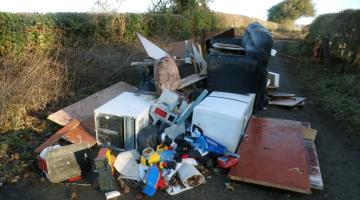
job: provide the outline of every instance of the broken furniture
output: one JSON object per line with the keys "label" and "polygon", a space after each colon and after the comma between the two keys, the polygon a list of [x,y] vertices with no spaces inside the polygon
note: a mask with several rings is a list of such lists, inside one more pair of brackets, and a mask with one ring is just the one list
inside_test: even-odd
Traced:
{"label": "broken furniture", "polygon": [[[238,151],[240,158],[238,164],[231,168],[230,175],[231,179],[236,180],[294,191],[302,193],[310,194],[314,183],[313,179],[321,180],[320,169],[318,165],[315,147],[314,145],[305,146],[303,141],[308,141],[304,136],[303,129],[310,127],[301,122],[295,121],[277,119],[263,118],[251,118],[243,140],[240,145]],[[313,170],[314,167],[318,169],[317,172]],[[312,163],[308,161],[312,159]]]}
{"label": "broken furniture", "polygon": [[100,146],[102,144],[109,145],[113,148],[121,150],[130,150],[136,148],[136,136],[140,130],[148,125],[149,121],[149,111],[150,107],[156,100],[154,96],[129,92],[124,92],[98,108],[94,110],[96,135],[97,142]]}
{"label": "broken furniture", "polygon": [[205,135],[214,140],[226,146],[229,151],[235,152],[239,142],[243,134],[250,116],[251,116],[255,97],[255,94],[239,94],[220,92],[214,91],[199,104],[194,108],[192,124],[200,127]]}
{"label": "broken furniture", "polygon": [[[208,53],[206,57],[208,71],[207,88],[210,91],[217,91],[237,93],[256,93],[256,98],[254,104],[254,111],[262,109],[267,102],[266,95],[267,73],[267,66],[273,44],[271,33],[261,25],[258,23],[250,23],[242,37],[237,37],[234,35],[228,36],[235,31],[229,31],[225,34],[221,34],[209,39],[207,47]],[[243,47],[236,50],[228,50],[233,46]],[[224,46],[227,48],[225,52]],[[223,48],[216,48],[220,46]]]}
{"label": "broken furniture", "polygon": [[51,146],[58,142],[61,138],[69,142],[74,143],[85,143],[90,147],[96,144],[96,140],[81,126],[79,121],[75,119],[73,119],[67,124],[62,128],[59,130],[33,151],[37,152],[35,153],[39,153],[42,151],[46,148]]}
{"label": "broken furniture", "polygon": [[[189,64],[190,63],[194,65],[195,69],[195,73],[188,75],[180,80],[180,75],[177,64],[175,62],[174,58],[165,51],[160,48],[138,33],[137,34],[139,39],[146,52],[151,59],[144,62],[132,62],[131,65],[134,66],[138,66],[142,78],[139,90],[142,90],[152,88],[156,88],[157,93],[161,93],[163,89],[167,89],[171,90],[182,89],[202,80],[206,78],[206,67],[207,65],[200,52],[195,45],[185,41],[184,50],[184,56],[187,55],[190,57],[180,59],[175,61],[182,61]],[[176,50],[178,43],[173,48]],[[155,84],[155,86],[151,86],[151,84]],[[182,53],[177,52],[178,55]]]}

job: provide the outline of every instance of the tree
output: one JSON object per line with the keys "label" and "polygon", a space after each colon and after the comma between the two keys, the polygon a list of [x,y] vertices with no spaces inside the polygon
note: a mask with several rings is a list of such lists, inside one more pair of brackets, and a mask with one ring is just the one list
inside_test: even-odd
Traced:
{"label": "tree", "polygon": [[94,12],[98,12],[107,13],[114,12],[118,11],[123,0],[96,0],[91,9]]}
{"label": "tree", "polygon": [[271,7],[268,11],[268,21],[271,21],[279,23],[294,23],[295,20],[303,16],[313,16],[315,15],[315,11],[314,6],[311,0],[286,0],[284,1],[279,3]]}
{"label": "tree", "polygon": [[204,8],[208,10],[208,3],[212,0],[156,0],[152,0],[152,5],[150,10],[153,12],[171,12],[177,14],[182,14],[187,11],[191,9]]}

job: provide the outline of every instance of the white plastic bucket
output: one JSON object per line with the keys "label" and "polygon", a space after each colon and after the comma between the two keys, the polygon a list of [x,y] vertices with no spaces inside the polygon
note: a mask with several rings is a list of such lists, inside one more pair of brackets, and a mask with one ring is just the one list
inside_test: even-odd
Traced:
{"label": "white plastic bucket", "polygon": [[200,185],[205,183],[205,177],[192,165],[185,162],[181,165],[181,166],[178,171],[180,179],[185,186],[190,187],[196,187]]}

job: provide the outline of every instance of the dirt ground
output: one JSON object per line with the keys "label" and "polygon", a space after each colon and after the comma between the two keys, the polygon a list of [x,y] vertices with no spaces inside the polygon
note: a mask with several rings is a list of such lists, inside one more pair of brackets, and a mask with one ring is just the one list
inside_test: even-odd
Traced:
{"label": "dirt ground", "polygon": [[[257,113],[256,116],[261,117],[269,117],[305,121],[310,121],[312,128],[318,129],[318,135],[316,140],[316,144],[324,185],[324,191],[313,190],[312,195],[307,195],[271,188],[246,183],[236,182],[234,191],[226,189],[224,182],[230,182],[225,175],[210,175],[207,179],[206,184],[186,192],[173,196],[169,196],[163,191],[158,191],[152,199],[204,199],[208,200],[223,199],[318,199],[341,199],[354,200],[360,198],[360,174],[358,170],[360,169],[360,141],[359,137],[352,136],[344,131],[344,125],[337,123],[331,113],[324,108],[307,88],[304,83],[298,76],[299,71],[294,70],[291,62],[279,56],[271,59],[269,66],[270,70],[281,74],[280,85],[280,91],[294,93],[307,98],[305,106],[298,110],[294,110],[268,106],[267,108]],[[7,184],[0,187],[0,199],[21,199],[52,200],[71,199],[71,194],[76,194],[76,199],[82,200],[97,199],[105,199],[102,194],[88,186],[66,186],[62,184],[50,184],[47,180],[43,181],[37,178],[22,181],[15,184]],[[135,199],[136,192],[132,192],[122,195],[121,199]],[[279,51],[283,41],[276,43],[276,47]]]}

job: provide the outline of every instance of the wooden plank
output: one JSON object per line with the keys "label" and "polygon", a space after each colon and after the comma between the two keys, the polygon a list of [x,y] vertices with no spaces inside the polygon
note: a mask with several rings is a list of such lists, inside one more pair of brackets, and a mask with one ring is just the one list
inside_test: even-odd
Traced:
{"label": "wooden plank", "polygon": [[311,194],[308,169],[306,157],[306,152],[302,135],[302,131],[303,127],[301,122],[287,120],[263,118],[251,118],[245,134],[246,135],[240,145],[238,152],[240,159],[237,165],[231,168],[230,174],[230,178],[236,180],[263,185],[307,194]]}
{"label": "wooden plank", "polygon": [[280,99],[275,99],[269,100],[269,104],[271,105],[284,106],[289,107],[293,107],[303,102],[306,98],[300,97],[290,97],[292,98]]}
{"label": "wooden plank", "polygon": [[269,97],[278,98],[288,98],[295,97],[295,94],[281,92],[277,92],[274,91],[270,92],[268,94]]}
{"label": "wooden plank", "polygon": [[[314,140],[309,140],[310,137],[304,134],[303,136],[305,145],[307,162],[308,165],[309,177],[311,188],[321,190],[323,189],[323,184],[321,172],[315,145]],[[286,120],[289,125],[295,126],[299,126],[299,128],[303,127],[305,129],[309,129],[313,131],[313,130],[317,132],[315,129],[311,129],[311,123],[307,121],[303,121],[299,122],[299,121]]]}
{"label": "wooden plank", "polygon": [[180,41],[173,43],[172,43],[168,46],[169,52],[171,56],[175,56],[178,59],[183,59],[187,57],[190,57],[190,54],[192,54],[192,48],[191,48],[193,44],[196,44],[193,38],[189,40]]}
{"label": "wooden plank", "polygon": [[218,49],[232,50],[237,51],[244,51],[245,49],[239,45],[232,44],[220,43],[214,43],[213,46],[214,47]]}
{"label": "wooden plank", "polygon": [[181,89],[193,84],[202,80],[206,78],[206,76],[200,76],[197,74],[194,74],[190,75],[181,79],[180,82],[180,87],[179,85],[178,89]]}
{"label": "wooden plank", "polygon": [[53,145],[54,144],[64,135],[72,129],[80,125],[80,121],[76,120],[73,120],[70,122],[65,126],[61,129],[59,130],[54,134],[38,147],[34,150],[37,153],[39,153],[44,149],[48,147]]}
{"label": "wooden plank", "polygon": [[102,105],[120,94],[125,91],[135,91],[136,88],[124,82],[120,82],[113,85],[92,95],[81,100],[58,111],[49,115],[48,119],[60,125],[65,125],[69,123],[72,119],[76,119],[83,123],[84,127],[90,130],[94,130],[93,115],[93,110]]}
{"label": "wooden plank", "polygon": [[[192,44],[193,56],[195,60],[197,66],[196,68],[197,74],[201,75],[202,76],[208,75],[207,74],[207,63],[200,53],[198,49],[196,48],[194,44]],[[201,52],[201,49],[200,50]]]}
{"label": "wooden plank", "polygon": [[90,146],[92,146],[96,144],[96,140],[80,125],[72,129],[63,135],[62,134],[61,138],[74,144],[77,143],[85,143],[89,145]]}
{"label": "wooden plank", "polygon": [[320,167],[317,154],[315,145],[314,140],[311,140],[305,139],[306,157],[308,165],[309,175],[309,180],[312,188],[320,190],[324,189],[323,188],[323,183],[321,174]]}

